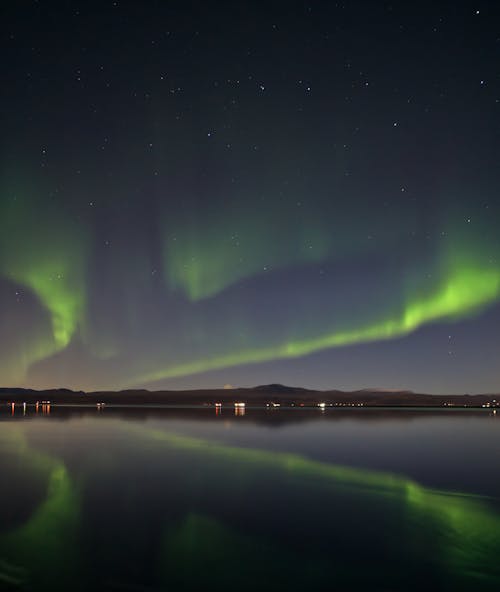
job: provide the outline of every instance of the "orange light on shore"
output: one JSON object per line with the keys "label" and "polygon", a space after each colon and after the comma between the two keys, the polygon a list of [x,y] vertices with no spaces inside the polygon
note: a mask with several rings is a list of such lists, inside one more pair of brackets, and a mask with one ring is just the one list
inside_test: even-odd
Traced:
{"label": "orange light on shore", "polygon": [[237,416],[241,416],[245,415],[245,403],[241,402],[235,402],[234,405],[235,415]]}

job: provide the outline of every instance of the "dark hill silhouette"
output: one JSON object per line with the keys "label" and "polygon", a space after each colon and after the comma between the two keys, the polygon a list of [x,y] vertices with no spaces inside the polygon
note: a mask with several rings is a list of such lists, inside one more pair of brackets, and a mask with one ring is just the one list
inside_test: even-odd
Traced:
{"label": "dark hill silhouette", "polygon": [[264,405],[274,403],[299,406],[316,406],[321,403],[330,406],[359,406],[446,407],[450,406],[479,407],[485,405],[496,406],[496,401],[500,401],[500,395],[491,394],[465,395],[437,395],[416,393],[406,390],[365,389],[353,391],[330,390],[320,391],[277,384],[271,384],[248,388],[184,390],[180,391],[151,391],[143,389],[131,389],[119,391],[101,391],[87,392],[64,389],[37,390],[17,388],[0,388],[0,403],[19,402],[34,403],[45,400],[60,404],[95,404],[100,401],[109,404],[151,405],[160,404],[184,405],[204,404],[244,402],[249,405]]}
{"label": "dark hill silhouette", "polygon": [[266,385],[260,385],[255,387],[251,387],[249,390],[270,393],[274,394],[277,393],[288,393],[319,392],[317,391],[300,387],[293,387],[280,384],[268,384]]}

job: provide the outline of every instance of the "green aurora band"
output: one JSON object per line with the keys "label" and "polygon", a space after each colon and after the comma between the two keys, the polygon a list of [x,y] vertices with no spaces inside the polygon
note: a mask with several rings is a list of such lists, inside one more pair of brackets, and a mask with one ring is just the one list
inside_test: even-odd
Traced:
{"label": "green aurora band", "polygon": [[[193,302],[214,296],[240,280],[262,273],[264,269],[278,269],[300,264],[309,264],[324,261],[332,250],[331,237],[322,229],[318,229],[312,218],[308,222],[302,218],[297,220],[284,219],[275,204],[269,204],[268,208],[256,221],[254,207],[245,212],[246,205],[238,204],[239,210],[234,206],[225,208],[224,217],[202,222],[180,222],[183,233],[176,233],[165,240],[164,248],[165,270],[167,281],[172,289],[181,291]],[[232,234],[227,230],[232,227],[243,229]]]}
{"label": "green aurora band", "polygon": [[[245,216],[252,217],[252,211],[229,211],[222,218],[209,219],[204,227],[174,219],[182,231],[168,235],[168,245],[164,244],[164,283],[177,293],[171,298],[183,304],[185,342],[179,358],[164,362],[162,358],[172,345],[167,342],[159,354],[130,364],[130,376],[113,376],[113,385],[130,386],[248,364],[306,356],[326,349],[398,338],[409,334],[426,324],[460,320],[476,314],[500,298],[500,269],[486,253],[499,253],[500,247],[494,229],[485,221],[474,235],[456,221],[464,216],[455,215],[438,250],[430,279],[410,263],[390,302],[382,302],[384,309],[372,310],[371,302],[367,302],[365,320],[350,319],[348,315],[337,322],[343,311],[317,311],[317,318],[325,319],[313,329],[298,315],[290,320],[283,333],[270,339],[255,333],[246,341],[234,342],[236,314],[216,328],[221,342],[210,341],[211,326],[204,327],[204,301],[224,297],[240,280],[258,281],[264,267],[270,266],[266,273],[296,265],[313,266],[370,253],[371,246],[351,239],[346,231],[338,236],[313,222],[318,219],[318,211],[304,211],[303,217],[280,221],[280,208],[275,203],[268,215],[255,216],[240,234],[228,236],[227,229],[236,226]],[[146,256],[136,265],[137,253],[126,251],[128,243],[124,242],[118,258],[111,263],[109,289],[124,286],[117,296],[126,316],[115,323],[92,322],[89,313],[88,272],[92,230],[76,216],[70,216],[61,204],[43,199],[32,189],[14,191],[6,190],[0,204],[0,275],[34,295],[40,306],[37,317],[31,322],[19,323],[23,330],[12,332],[14,338],[2,362],[3,381],[19,381],[25,378],[31,365],[66,349],[77,335],[83,339],[88,352],[97,357],[118,360],[129,344],[119,344],[119,328],[132,319],[132,325],[141,326],[144,299],[137,285],[147,286],[150,262]],[[410,227],[406,216],[404,223],[384,239],[381,252],[391,251]],[[103,356],[98,340],[111,344]],[[242,311],[241,327],[250,322]],[[382,232],[384,220],[375,223]],[[207,240],[200,250],[200,237]],[[283,300],[287,298],[285,285]]]}
{"label": "green aurora band", "polygon": [[[391,251],[412,232],[418,213],[413,208],[394,206],[390,213],[374,211],[370,217],[360,215],[355,203],[342,203],[342,210],[314,201],[304,204],[298,196],[296,211],[291,213],[286,204],[276,197],[256,202],[250,194],[236,200],[218,203],[214,211],[205,211],[203,206],[192,204],[188,211],[177,215],[173,221],[170,215],[165,215],[163,250],[165,275],[168,285],[174,290],[182,292],[190,301],[195,302],[215,296],[242,279],[277,270],[341,259],[344,255],[354,256],[380,250]],[[360,240],[352,240],[353,220]],[[374,233],[378,237],[376,245],[370,239]]]}
{"label": "green aurora band", "polygon": [[346,330],[329,332],[322,335],[309,338],[292,340],[269,347],[251,349],[178,365],[142,375],[139,381],[155,381],[161,379],[192,375],[212,370],[259,362],[305,356],[325,349],[396,338],[404,336],[416,330],[425,324],[442,321],[454,321],[468,317],[480,311],[500,297],[500,270],[490,264],[478,264],[476,258],[456,254],[443,257],[441,279],[439,283],[431,292],[416,296],[415,286],[409,287],[406,301],[401,309],[392,315],[365,325]]}
{"label": "green aurora band", "polygon": [[8,193],[8,198],[2,199],[0,211],[0,273],[20,287],[30,290],[50,316],[51,332],[35,339],[18,354],[18,358],[23,360],[22,365],[25,371],[30,364],[64,349],[81,326],[85,315],[85,250],[86,241],[80,227],[70,223],[57,206],[32,197],[33,193],[26,191],[21,195]]}

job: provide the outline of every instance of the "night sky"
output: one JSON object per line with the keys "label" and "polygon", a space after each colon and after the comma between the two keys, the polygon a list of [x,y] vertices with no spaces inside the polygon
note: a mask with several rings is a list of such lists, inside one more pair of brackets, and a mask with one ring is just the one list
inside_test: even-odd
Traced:
{"label": "night sky", "polygon": [[488,392],[500,390],[500,8],[496,2],[333,2],[43,1],[3,0],[0,10],[2,52],[0,198],[0,384],[7,386],[94,388],[196,388],[276,382],[320,388],[398,387],[430,392]]}

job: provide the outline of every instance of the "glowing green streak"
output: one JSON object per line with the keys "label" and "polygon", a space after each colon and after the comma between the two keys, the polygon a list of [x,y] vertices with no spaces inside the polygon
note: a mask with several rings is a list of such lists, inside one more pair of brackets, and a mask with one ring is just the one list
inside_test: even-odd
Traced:
{"label": "glowing green streak", "polygon": [[[310,247],[305,241],[296,256],[289,254],[287,258],[278,253],[274,253],[269,245],[266,255],[262,255],[257,259],[242,254],[227,241],[207,246],[211,254],[209,258],[200,255],[200,251],[188,246],[182,256],[172,255],[168,268],[170,284],[174,289],[183,289],[191,301],[197,301],[201,299],[213,296],[240,279],[273,269],[285,267],[294,264],[320,261],[326,255],[323,246],[316,241],[310,241]],[[266,248],[265,244],[260,245],[260,249]]]}
{"label": "glowing green streak", "polygon": [[[279,186],[273,187],[271,182],[265,194],[249,186],[245,190],[229,191],[224,200],[215,194],[208,208],[194,202],[183,211],[165,214],[164,235],[165,274],[168,284],[176,290],[181,290],[191,302],[214,296],[242,279],[286,268],[329,260],[338,260],[383,249],[392,249],[410,234],[417,212],[398,205],[383,213],[373,207],[370,216],[360,216],[359,204],[348,200],[341,200],[341,205],[334,199],[325,201],[320,195],[309,195],[309,189],[296,187],[296,198],[284,197]],[[353,227],[358,237],[377,236],[377,246],[367,238],[353,240]]]}
{"label": "glowing green streak", "polygon": [[216,295],[240,279],[297,264],[322,261],[328,254],[331,241],[326,232],[305,221],[307,214],[303,213],[296,220],[283,219],[283,214],[275,203],[259,215],[252,200],[250,204],[241,204],[225,207],[224,218],[208,219],[179,223],[184,232],[167,237],[164,245],[165,271],[169,285],[176,290],[182,290],[192,302]]}
{"label": "glowing green streak", "polygon": [[410,298],[402,310],[389,317],[364,326],[342,331],[336,331],[308,339],[298,339],[270,347],[250,349],[244,351],[186,363],[143,375],[137,382],[157,380],[188,375],[245,364],[262,362],[272,360],[299,357],[329,348],[400,337],[408,334],[425,324],[442,320],[450,320],[463,318],[479,310],[497,299],[500,294],[500,271],[490,267],[475,267],[464,263],[450,268],[445,279],[431,294]]}
{"label": "glowing green streak", "polygon": [[51,314],[54,340],[58,350],[64,348],[70,341],[82,317],[84,309],[83,286],[76,288],[72,277],[72,261],[61,257],[48,258],[32,264],[28,263],[20,267],[16,266],[6,272],[8,277],[32,290]]}
{"label": "glowing green streak", "polygon": [[30,363],[48,356],[66,347],[83,321],[85,306],[85,288],[84,263],[85,241],[81,231],[62,215],[57,207],[44,200],[33,199],[27,191],[21,196],[9,193],[2,202],[0,210],[0,274],[32,292],[50,315],[52,334],[29,344],[20,355],[25,357],[24,368],[28,367]]}

